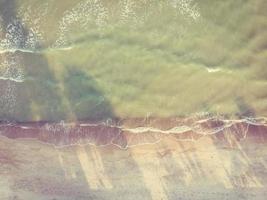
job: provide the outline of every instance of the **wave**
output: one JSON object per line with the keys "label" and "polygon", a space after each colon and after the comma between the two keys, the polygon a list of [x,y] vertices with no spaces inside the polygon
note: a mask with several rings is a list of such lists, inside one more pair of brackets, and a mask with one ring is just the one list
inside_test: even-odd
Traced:
{"label": "wave", "polygon": [[28,53],[34,53],[38,52],[38,51],[27,49],[19,49],[13,48],[15,49],[11,48],[13,49],[0,49],[0,54],[11,53],[21,52]]}
{"label": "wave", "polygon": [[206,71],[209,73],[216,73],[221,72],[228,73],[228,74],[233,72],[231,70],[227,70],[222,68],[215,68],[205,67]]}
{"label": "wave", "polygon": [[[164,124],[162,119],[154,119],[154,122],[140,125],[141,119],[139,122],[134,119],[129,119],[120,121],[115,124],[82,122],[68,123],[63,121],[59,123],[42,123],[38,122],[26,123],[0,123],[0,134],[9,138],[16,139],[32,139],[49,144],[51,144],[58,148],[60,148],[75,145],[87,145],[89,144],[99,146],[113,145],[118,147],[124,149],[140,145],[150,144],[154,144],[159,142],[166,137],[171,137],[178,141],[195,142],[204,137],[213,137],[211,138],[217,141],[224,142],[229,139],[229,133],[235,140],[239,141],[249,137],[256,138],[267,139],[267,121],[265,117],[256,118],[234,119],[223,119],[211,117],[212,118],[200,119],[195,120],[191,118],[175,120],[169,119],[164,119]],[[150,125],[154,123],[154,126],[150,126]]]}
{"label": "wave", "polygon": [[6,82],[6,80],[15,82],[20,83],[24,82],[25,80],[21,78],[16,78],[10,77],[0,76],[0,80],[5,80]]}
{"label": "wave", "polygon": [[68,51],[73,49],[75,47],[71,46],[65,46],[63,47],[51,48],[51,47],[40,49],[30,49],[16,48],[0,49],[0,54],[13,53],[19,52],[24,53],[37,54],[53,51]]}

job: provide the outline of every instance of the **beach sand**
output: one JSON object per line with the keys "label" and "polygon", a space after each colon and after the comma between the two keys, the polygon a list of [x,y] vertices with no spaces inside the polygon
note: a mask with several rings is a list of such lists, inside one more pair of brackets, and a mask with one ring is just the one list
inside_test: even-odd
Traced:
{"label": "beach sand", "polygon": [[227,137],[208,135],[200,138],[196,141],[180,141],[172,135],[165,137],[157,143],[137,146],[126,149],[121,149],[113,145],[98,147],[90,145],[59,148],[30,139],[10,139],[0,136],[0,194],[1,200],[27,200],[31,199],[46,200],[81,200],[116,199],[120,200],[141,199],[164,200],[184,200],[233,199],[237,200],[242,199],[254,200],[266,199],[267,191],[267,150],[265,133],[256,135],[251,134],[241,141],[229,133]]}

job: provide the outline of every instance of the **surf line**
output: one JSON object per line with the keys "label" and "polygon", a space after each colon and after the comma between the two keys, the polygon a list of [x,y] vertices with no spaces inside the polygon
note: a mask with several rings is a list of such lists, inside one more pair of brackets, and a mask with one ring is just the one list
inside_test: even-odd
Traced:
{"label": "surf line", "polygon": [[44,52],[55,51],[66,51],[71,50],[74,48],[71,46],[62,46],[64,47],[52,48],[51,47],[40,49],[22,49],[18,48],[4,49],[0,49],[0,54],[11,53],[21,52],[24,53],[39,54]]}
{"label": "surf line", "polygon": [[11,77],[8,77],[0,76],[0,80],[11,81],[15,82],[20,83],[24,82],[24,79],[19,79]]}

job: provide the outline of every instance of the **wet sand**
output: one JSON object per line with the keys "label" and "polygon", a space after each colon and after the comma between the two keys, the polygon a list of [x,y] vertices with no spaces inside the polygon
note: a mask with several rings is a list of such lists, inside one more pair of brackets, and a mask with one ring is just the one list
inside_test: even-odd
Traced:
{"label": "wet sand", "polygon": [[[4,136],[0,136],[0,195],[2,200],[26,200],[30,199],[51,200],[72,200],[125,199],[180,200],[199,199],[250,199],[265,199],[267,194],[267,165],[266,126],[249,126],[245,137],[240,138],[235,129],[226,129],[220,132],[203,136],[194,141],[177,139],[176,134],[170,134],[154,144],[145,144],[122,149],[115,145],[110,145],[99,147],[92,145],[76,145],[57,149],[54,145],[45,144],[35,139],[11,139]],[[238,129],[243,129],[239,124]]]}

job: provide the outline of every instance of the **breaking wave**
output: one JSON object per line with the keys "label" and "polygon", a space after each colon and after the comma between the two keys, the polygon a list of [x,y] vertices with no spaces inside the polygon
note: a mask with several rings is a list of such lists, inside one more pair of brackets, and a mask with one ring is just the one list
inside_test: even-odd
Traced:
{"label": "breaking wave", "polygon": [[2,122],[0,126],[0,134],[9,138],[18,139],[34,139],[49,144],[51,144],[58,148],[74,145],[92,145],[101,146],[114,145],[122,149],[124,149],[140,145],[150,144],[154,144],[159,142],[166,137],[171,137],[176,140],[180,141],[195,142],[204,137],[212,137],[212,139],[222,142],[228,138],[231,137],[238,141],[249,137],[263,140],[267,139],[267,119],[263,117],[261,118],[229,119],[213,118],[199,119],[188,118],[186,119],[150,119],[150,121],[144,124],[144,120],[132,119],[126,119],[110,124],[105,122],[99,123],[79,122],[71,123],[67,123],[63,121],[58,123],[40,123],[6,123]]}

